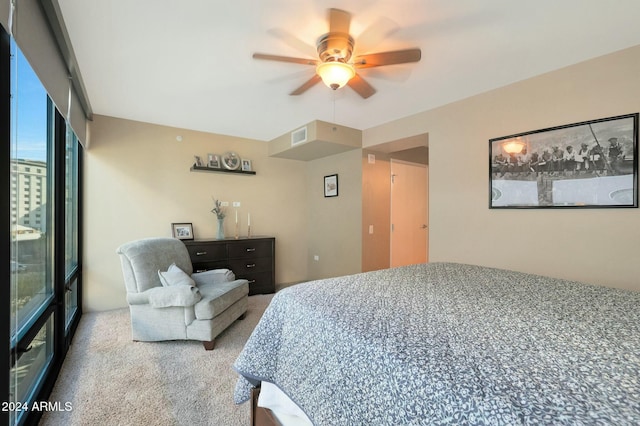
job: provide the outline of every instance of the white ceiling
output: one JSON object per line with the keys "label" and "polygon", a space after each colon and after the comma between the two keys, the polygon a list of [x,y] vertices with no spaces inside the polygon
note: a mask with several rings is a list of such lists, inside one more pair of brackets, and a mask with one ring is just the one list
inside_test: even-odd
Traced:
{"label": "white ceiling", "polygon": [[[58,0],[94,113],[177,127],[268,141],[317,118],[362,130],[610,52],[640,44],[640,0],[356,0],[345,2],[317,0]],[[352,12],[351,34],[356,38],[356,54],[416,47],[423,49],[421,62],[364,70],[359,73],[378,90],[374,96],[364,100],[348,87],[334,92],[320,83],[299,97],[287,95],[315,73],[312,66],[254,60],[251,53],[257,52],[299,57],[313,57],[294,46],[293,37],[311,47],[327,31],[326,10],[332,6]],[[388,37],[375,41],[390,22],[400,28]],[[364,43],[358,44],[358,36],[366,31]]]}

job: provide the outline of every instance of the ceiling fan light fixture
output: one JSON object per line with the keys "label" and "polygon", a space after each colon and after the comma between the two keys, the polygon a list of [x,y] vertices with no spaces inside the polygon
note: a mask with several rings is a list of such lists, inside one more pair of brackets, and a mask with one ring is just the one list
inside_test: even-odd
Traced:
{"label": "ceiling fan light fixture", "polygon": [[350,79],[354,77],[356,73],[354,67],[350,64],[333,60],[332,62],[324,62],[319,64],[316,69],[317,74],[320,76],[325,85],[334,90],[342,87],[347,84]]}

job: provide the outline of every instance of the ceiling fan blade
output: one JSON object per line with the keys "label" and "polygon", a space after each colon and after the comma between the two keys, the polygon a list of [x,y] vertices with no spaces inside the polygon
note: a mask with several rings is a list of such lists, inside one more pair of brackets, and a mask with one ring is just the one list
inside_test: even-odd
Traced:
{"label": "ceiling fan blade", "polygon": [[284,62],[294,63],[306,65],[316,65],[317,61],[313,59],[308,59],[291,57],[276,55],[258,53],[254,53],[253,56],[254,59],[268,60]]}
{"label": "ceiling fan blade", "polygon": [[379,45],[388,37],[399,30],[399,25],[387,17],[380,17],[373,24],[368,27],[356,37],[357,43],[355,49],[359,52],[365,53],[373,51],[373,48]]}
{"label": "ceiling fan blade", "polygon": [[308,44],[292,34],[285,30],[278,28],[274,28],[267,31],[270,34],[279,39],[286,44],[307,56],[313,57],[317,56],[317,51],[315,46]]}
{"label": "ceiling fan blade", "polygon": [[363,78],[356,74],[347,84],[362,97],[366,99],[376,93],[376,90],[367,82]]}
{"label": "ceiling fan blade", "polygon": [[358,68],[366,68],[404,63],[417,62],[421,59],[421,50],[418,48],[414,48],[410,49],[376,53],[360,55],[355,58],[353,65]]}
{"label": "ceiling fan blade", "polygon": [[321,78],[316,74],[314,74],[314,76],[292,92],[289,94],[292,96],[300,95],[316,84],[321,81]]}
{"label": "ceiling fan blade", "polygon": [[338,9],[332,8],[328,10],[329,30],[330,33],[338,33],[349,34],[351,17],[351,13]]}

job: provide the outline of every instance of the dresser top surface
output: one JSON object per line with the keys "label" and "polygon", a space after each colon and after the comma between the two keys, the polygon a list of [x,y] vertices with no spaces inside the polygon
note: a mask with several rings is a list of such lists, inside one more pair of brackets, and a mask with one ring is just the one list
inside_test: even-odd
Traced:
{"label": "dresser top surface", "polygon": [[207,239],[181,240],[186,244],[193,244],[213,242],[223,242],[246,241],[269,240],[274,240],[276,237],[262,236],[244,237],[237,237],[239,238],[232,237],[228,237],[224,239],[214,239],[216,238]]}

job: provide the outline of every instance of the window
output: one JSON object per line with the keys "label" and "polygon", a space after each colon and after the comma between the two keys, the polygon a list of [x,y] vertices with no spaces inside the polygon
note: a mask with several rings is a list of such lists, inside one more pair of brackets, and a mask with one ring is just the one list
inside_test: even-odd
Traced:
{"label": "window", "polygon": [[[26,159],[45,161],[45,171],[51,170],[48,129],[52,122],[48,112],[48,97],[42,85],[24,57],[13,44],[15,51],[13,58],[17,63],[12,67],[17,70],[17,75],[12,75],[12,87],[17,95],[12,97],[13,103],[12,108],[15,112],[13,119],[14,128],[11,149],[12,162],[18,165]],[[50,227],[43,229],[37,239],[24,239],[18,233],[12,241],[11,259],[18,263],[31,265],[30,271],[15,277],[12,297],[13,303],[11,328],[15,338],[19,338],[25,327],[41,309],[44,302],[49,298],[53,291],[51,280],[52,264],[50,245],[52,234]],[[21,187],[12,195],[17,202],[21,202],[26,208],[24,221],[27,222],[31,204],[28,198],[30,183],[26,180]],[[41,210],[42,217],[51,217],[52,203],[47,200],[48,208]],[[30,167],[24,167],[25,174],[30,171]],[[20,166],[16,172],[20,175]]]}
{"label": "window", "polygon": [[79,224],[78,202],[79,196],[78,178],[79,174],[79,163],[78,154],[79,144],[76,136],[70,126],[67,125],[66,133],[65,154],[65,245],[64,259],[65,263],[65,279],[66,301],[65,324],[68,329],[78,308],[78,288],[79,242],[78,238]]}
{"label": "window", "polygon": [[[0,194],[11,203],[4,203],[5,230],[0,233],[2,245],[9,248],[11,267],[0,267],[9,288],[0,300],[4,305],[0,311],[9,334],[6,338],[10,347],[9,361],[0,373],[2,388],[6,389],[1,400],[11,404],[29,404],[47,399],[81,314],[81,220],[80,202],[82,148],[74,132],[54,106],[42,84],[12,38],[6,45],[0,45],[0,84],[10,89],[11,99],[6,105],[0,103],[0,132],[10,140],[10,148],[0,154],[3,169],[11,171],[9,176],[1,177]],[[40,413],[27,410],[0,413],[0,423],[15,425],[37,422]],[[1,42],[5,43],[9,38],[0,26]]]}
{"label": "window", "polygon": [[[53,356],[52,334],[53,318],[50,307],[53,299],[53,257],[51,246],[53,236],[51,223],[53,203],[48,199],[46,208],[41,210],[45,222],[35,238],[27,238],[19,231],[30,225],[29,180],[23,179],[23,185],[11,194],[13,203],[22,201],[25,211],[12,236],[11,247],[11,263],[14,267],[11,276],[11,316],[10,320],[11,344],[14,360],[10,376],[11,402],[27,402],[40,385],[40,379],[51,363]],[[17,47],[12,42],[12,70],[17,71],[11,74],[12,114],[11,162],[17,166],[12,173],[29,173],[31,167],[24,167],[22,172],[19,164],[31,160],[44,161],[46,174],[52,167],[50,128],[52,124],[49,101],[45,89]],[[11,424],[21,422],[23,413],[13,411],[10,415]]]}

